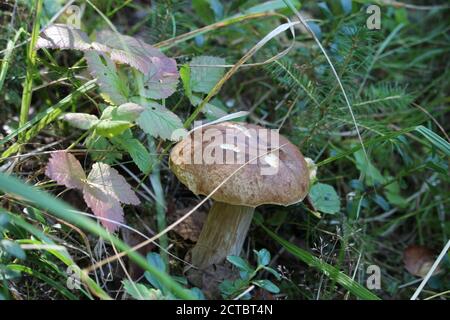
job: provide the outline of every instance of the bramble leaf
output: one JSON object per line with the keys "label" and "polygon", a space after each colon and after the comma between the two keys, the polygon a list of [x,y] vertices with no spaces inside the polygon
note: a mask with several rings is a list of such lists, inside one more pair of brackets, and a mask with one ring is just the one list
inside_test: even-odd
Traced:
{"label": "bramble leaf", "polygon": [[82,190],[84,200],[96,216],[105,219],[100,219],[102,223],[108,231],[112,232],[116,231],[119,227],[117,223],[122,223],[124,214],[120,203],[138,205],[140,202],[130,185],[126,182],[125,178],[107,164],[99,162],[93,164],[92,169],[87,178],[78,160],[72,155],[64,151],[58,151],[53,153],[47,166],[46,174],[57,182],[70,188],[76,188]]}
{"label": "bramble leaf", "polygon": [[160,137],[167,140],[176,140],[173,134],[176,132],[183,130],[183,125],[179,117],[175,114],[161,105],[157,103],[153,102],[148,102],[144,105],[145,109],[137,120],[137,124],[140,126],[143,131],[152,136],[156,138]]}
{"label": "bramble leaf", "polygon": [[73,188],[82,189],[86,176],[84,171],[79,161],[71,154],[65,151],[57,151],[53,152],[49,160],[45,173],[49,178],[55,180],[58,184],[66,186],[68,188]]}
{"label": "bramble leaf", "polygon": [[89,38],[86,33],[70,25],[62,24],[53,24],[48,27],[42,31],[36,43],[36,49],[44,48],[59,49],[74,49],[83,51],[87,51],[92,49],[91,43]]}
{"label": "bramble leaf", "polygon": [[99,119],[94,115],[92,115],[84,113],[66,113],[62,118],[72,126],[83,130],[87,130],[94,126],[98,123]]}
{"label": "bramble leaf", "polygon": [[136,195],[129,184],[126,181],[123,176],[118,173],[115,169],[106,164],[99,162],[93,164],[91,172],[89,174],[87,179],[90,186],[93,186],[99,189],[111,197],[123,203],[129,204],[138,205],[140,202]]}
{"label": "bramble leaf", "polygon": [[176,60],[165,57],[161,58],[157,57],[152,58],[152,64],[149,73],[143,75],[143,90],[142,95],[145,97],[155,99],[161,99],[166,98],[173,94],[176,90],[178,82],[179,75],[176,64]]}
{"label": "bramble leaf", "polygon": [[119,229],[119,225],[117,223],[124,223],[124,213],[119,201],[109,195],[100,188],[95,187],[91,185],[86,184],[83,189],[83,197],[86,203],[91,209],[94,214],[98,217],[106,219],[100,219],[101,223],[108,231],[113,232]]}
{"label": "bramble leaf", "polygon": [[96,52],[93,51],[84,53],[88,66],[89,70],[93,77],[97,78],[101,90],[106,101],[119,105],[127,102],[128,89],[124,83],[119,77],[116,67],[113,61],[104,54],[100,54]]}
{"label": "bramble leaf", "polygon": [[100,87],[106,95],[106,100],[118,105],[125,103],[128,95],[128,89],[119,78],[114,63],[126,64],[138,70],[142,73],[137,80],[143,82],[142,95],[154,99],[166,98],[176,91],[179,76],[176,61],[166,56],[158,49],[138,39],[106,30],[97,32],[97,42],[91,42],[86,33],[70,25],[54,24],[43,31],[37,41],[36,49],[45,48],[74,49],[84,51],[91,72],[99,81]]}
{"label": "bramble leaf", "polygon": [[117,107],[109,106],[104,110],[102,114],[101,119],[119,120],[132,122],[136,120],[144,110],[144,107],[134,103],[126,103]]}
{"label": "bramble leaf", "polygon": [[115,136],[119,135],[127,129],[131,127],[132,125],[133,124],[127,121],[115,120],[100,120],[97,125],[96,128],[95,132],[100,135],[106,137],[111,138]]}
{"label": "bramble leaf", "polygon": [[146,174],[150,172],[152,168],[152,158],[150,154],[143,144],[139,140],[132,138],[131,133],[128,135],[124,134],[120,136],[113,138],[113,143],[117,145],[122,149],[129,153],[133,161],[144,174]]}
{"label": "bramble leaf", "polygon": [[225,59],[217,57],[209,56],[199,56],[192,59],[190,63],[190,87],[192,91],[196,92],[209,93],[212,89],[222,77],[224,73],[224,67],[216,67],[215,65],[225,65]]}
{"label": "bramble leaf", "polygon": [[150,72],[153,62],[152,58],[165,58],[166,56],[158,49],[140,40],[130,36],[124,35],[107,30],[103,30],[96,33],[96,41],[111,49],[110,51],[111,59],[116,62],[129,65],[140,71],[144,74],[148,74]]}

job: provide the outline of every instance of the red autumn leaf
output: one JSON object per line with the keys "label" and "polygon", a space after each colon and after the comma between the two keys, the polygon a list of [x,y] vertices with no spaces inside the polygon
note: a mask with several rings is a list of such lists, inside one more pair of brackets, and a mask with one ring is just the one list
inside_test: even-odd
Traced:
{"label": "red autumn leaf", "polygon": [[83,196],[86,203],[97,217],[104,218],[99,220],[108,231],[113,232],[119,229],[118,223],[123,223],[124,219],[124,213],[120,203],[132,204],[137,206],[140,202],[132,188],[119,173],[108,165],[100,162],[93,164],[92,169],[87,178],[78,160],[72,155],[64,151],[58,151],[53,153],[47,166],[46,175],[60,184],[70,188],[75,188],[83,191]]}

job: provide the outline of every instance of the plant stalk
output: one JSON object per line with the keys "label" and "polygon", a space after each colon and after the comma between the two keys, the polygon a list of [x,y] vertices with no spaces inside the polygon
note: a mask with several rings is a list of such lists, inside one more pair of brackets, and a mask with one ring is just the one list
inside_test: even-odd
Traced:
{"label": "plant stalk", "polygon": [[[35,71],[36,53],[35,47],[39,34],[40,23],[40,19],[42,8],[43,0],[35,0],[35,15],[34,22],[32,30],[31,39],[27,51],[27,66],[26,77],[23,90],[21,107],[19,121],[19,127],[25,124],[28,120],[29,110],[31,102],[34,71]],[[19,133],[19,140],[22,142],[24,135]]]}

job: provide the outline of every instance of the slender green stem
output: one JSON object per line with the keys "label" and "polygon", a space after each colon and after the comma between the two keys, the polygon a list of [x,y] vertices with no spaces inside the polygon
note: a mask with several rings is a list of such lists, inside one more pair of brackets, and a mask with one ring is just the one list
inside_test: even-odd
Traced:
{"label": "slender green stem", "polygon": [[20,36],[24,30],[23,28],[20,28],[16,33],[13,39],[8,41],[6,50],[1,68],[0,73],[0,91],[1,93],[6,75],[8,70],[14,47]]}
{"label": "slender green stem", "polygon": [[[24,125],[28,120],[29,110],[31,102],[33,81],[34,72],[35,72],[36,53],[35,46],[39,35],[40,21],[43,0],[35,0],[35,15],[31,38],[27,51],[27,68],[26,77],[23,90],[21,107],[19,121],[19,126]],[[19,136],[19,140],[22,140],[24,136],[21,133]]]}

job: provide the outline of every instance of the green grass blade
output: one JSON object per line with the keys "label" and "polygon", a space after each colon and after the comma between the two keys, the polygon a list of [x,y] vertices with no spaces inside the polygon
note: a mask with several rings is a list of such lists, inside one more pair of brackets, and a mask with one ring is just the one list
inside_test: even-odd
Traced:
{"label": "green grass blade", "polygon": [[[43,0],[35,0],[35,13],[34,22],[32,30],[31,39],[27,51],[27,66],[26,77],[23,90],[21,107],[20,111],[19,122],[19,126],[25,124],[28,120],[29,110],[31,102],[33,81],[35,71],[36,55],[36,51],[35,47],[39,34],[40,22],[40,18],[42,10],[43,4]],[[22,140],[22,135],[19,135],[19,140]]]}
{"label": "green grass blade", "polygon": [[419,132],[424,137],[437,148],[446,154],[446,156],[450,156],[450,143],[445,140],[435,133],[429,129],[421,125],[415,128],[415,131]]}
{"label": "green grass blade", "polygon": [[[0,146],[1,146],[10,141],[18,135],[24,133],[24,141],[27,141],[38,134],[40,130],[41,130],[58,117],[69,106],[71,101],[80,95],[92,90],[96,85],[96,79],[87,82],[65,97],[53,106],[38,114],[31,120],[27,122],[9,134],[0,141]],[[0,159],[7,157],[14,153],[14,150],[18,150],[19,143],[16,143],[11,146],[1,155]]]}
{"label": "green grass blade", "polygon": [[6,193],[14,194],[21,197],[43,209],[47,210],[56,216],[98,236],[102,237],[105,241],[113,243],[120,251],[126,251],[130,259],[142,268],[147,271],[160,281],[165,286],[176,296],[183,299],[196,299],[191,293],[176,282],[166,273],[161,271],[149,264],[143,256],[136,252],[129,249],[132,249],[122,241],[102,228],[89,218],[76,214],[74,209],[65,203],[57,199],[50,195],[22,182],[16,178],[0,173],[0,190]]}
{"label": "green grass blade", "polygon": [[317,269],[323,273],[328,277],[341,285],[358,298],[366,300],[381,300],[378,296],[371,292],[360,284],[351,279],[350,277],[344,274],[334,267],[326,263],[314,256],[310,253],[298,247],[283,239],[264,226],[265,225],[259,224],[269,235],[271,237],[279,243],[289,252],[308,265]]}

